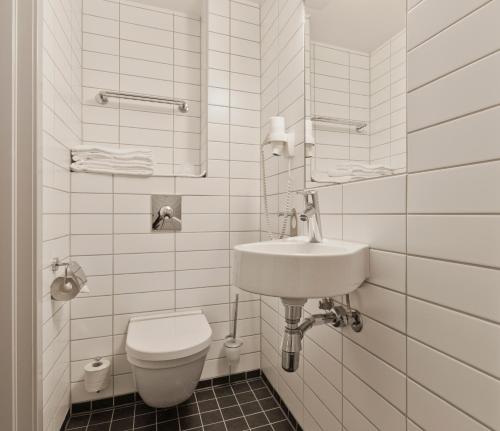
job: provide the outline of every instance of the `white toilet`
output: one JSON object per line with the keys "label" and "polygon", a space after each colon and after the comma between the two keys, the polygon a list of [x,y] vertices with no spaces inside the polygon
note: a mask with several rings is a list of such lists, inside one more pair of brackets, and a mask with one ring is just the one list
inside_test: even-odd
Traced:
{"label": "white toilet", "polygon": [[211,341],[212,331],[205,316],[200,310],[132,318],[129,323],[126,344],[127,358],[132,367],[137,390],[146,404],[155,407],[168,407],[176,405],[184,401],[190,397],[199,381],[206,357]]}

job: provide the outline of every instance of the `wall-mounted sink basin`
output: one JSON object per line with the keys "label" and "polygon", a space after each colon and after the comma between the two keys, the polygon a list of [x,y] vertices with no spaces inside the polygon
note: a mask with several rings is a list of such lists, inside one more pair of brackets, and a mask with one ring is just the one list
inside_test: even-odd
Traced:
{"label": "wall-mounted sink basin", "polygon": [[319,243],[310,243],[307,237],[295,237],[286,239],[269,241],[239,245],[235,247],[234,274],[234,282],[237,287],[253,293],[283,298],[288,303],[303,303],[308,298],[318,298],[336,296],[347,294],[358,288],[369,275],[369,247],[364,244],[335,240],[326,239]]}

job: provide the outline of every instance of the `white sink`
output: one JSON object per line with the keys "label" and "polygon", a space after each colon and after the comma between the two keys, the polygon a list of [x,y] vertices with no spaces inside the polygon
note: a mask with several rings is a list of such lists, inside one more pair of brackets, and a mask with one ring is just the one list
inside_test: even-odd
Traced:
{"label": "white sink", "polygon": [[246,291],[262,295],[280,297],[290,303],[295,302],[300,303],[309,298],[318,298],[342,295],[350,293],[360,286],[369,275],[369,247],[364,244],[335,240],[324,239],[321,243],[310,243],[307,237],[294,237],[292,238],[239,245],[235,247],[234,272],[234,282],[236,286]]}

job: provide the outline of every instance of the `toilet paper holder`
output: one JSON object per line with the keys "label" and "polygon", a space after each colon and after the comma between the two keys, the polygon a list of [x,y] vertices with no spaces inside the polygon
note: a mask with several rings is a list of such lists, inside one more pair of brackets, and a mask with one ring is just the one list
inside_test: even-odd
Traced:
{"label": "toilet paper holder", "polygon": [[51,265],[51,269],[55,273],[60,267],[64,267],[64,275],[56,277],[51,284],[51,298],[58,301],[67,301],[73,299],[79,292],[89,292],[87,285],[87,278],[81,266],[76,261],[62,262],[58,258],[54,258]]}

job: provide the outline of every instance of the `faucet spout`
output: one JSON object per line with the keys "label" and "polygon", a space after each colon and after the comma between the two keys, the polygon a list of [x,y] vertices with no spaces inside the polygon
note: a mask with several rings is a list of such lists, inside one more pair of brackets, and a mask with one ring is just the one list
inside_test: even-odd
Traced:
{"label": "faucet spout", "polygon": [[317,243],[321,242],[323,238],[322,233],[321,218],[319,206],[319,196],[315,190],[306,190],[301,193],[304,195],[305,203],[305,208],[304,212],[300,216],[300,220],[308,223],[309,242],[313,243]]}

